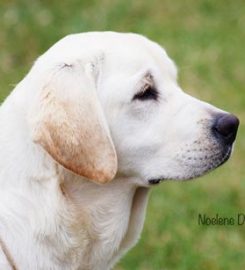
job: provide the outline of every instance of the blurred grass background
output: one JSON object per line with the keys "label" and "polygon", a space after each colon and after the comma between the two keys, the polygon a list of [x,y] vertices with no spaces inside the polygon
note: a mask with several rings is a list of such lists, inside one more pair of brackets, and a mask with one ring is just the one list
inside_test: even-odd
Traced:
{"label": "blurred grass background", "polygon": [[126,32],[137,32],[145,35],[163,45],[179,67],[179,83],[189,93],[214,104],[239,116],[241,123],[235,151],[231,160],[221,168],[197,181],[164,183],[152,191],[142,238],[138,245],[116,266],[115,270],[134,269],[146,270],[177,269],[221,270],[232,269],[245,269],[245,226],[199,226],[197,222],[199,212],[213,217],[217,212],[221,216],[234,217],[240,212],[245,213],[245,128],[244,124],[245,114],[245,4],[244,0],[188,0],[150,0],[114,0],[63,0],[24,1],[0,0],[0,100],[3,101],[5,97],[30,68],[35,58],[49,48],[52,44],[68,33],[98,30],[110,30]]}

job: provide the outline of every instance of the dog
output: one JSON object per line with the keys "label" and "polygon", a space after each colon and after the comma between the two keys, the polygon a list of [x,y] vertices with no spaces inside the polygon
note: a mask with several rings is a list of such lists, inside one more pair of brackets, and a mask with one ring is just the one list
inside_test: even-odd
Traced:
{"label": "dog", "polygon": [[166,180],[185,180],[198,177],[214,169],[222,164],[229,158],[232,151],[239,123],[238,118],[211,105],[196,99],[184,93],[178,85],[176,67],[163,48],[141,35],[129,33],[98,32],[69,35],[59,41],[40,57],[36,61],[28,74],[15,88],[0,107],[0,269],[34,270],[38,269],[53,270],[102,270],[111,269],[122,256],[137,243],[142,230],[150,187]]}

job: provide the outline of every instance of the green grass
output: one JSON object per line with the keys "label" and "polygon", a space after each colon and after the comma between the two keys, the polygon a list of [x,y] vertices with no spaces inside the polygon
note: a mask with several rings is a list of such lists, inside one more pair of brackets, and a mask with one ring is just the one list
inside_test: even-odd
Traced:
{"label": "green grass", "polygon": [[198,226],[197,221],[198,213],[217,214],[234,217],[239,211],[245,213],[245,129],[244,125],[245,115],[245,70],[244,66],[245,60],[244,46],[245,42],[245,7],[244,0],[231,1],[227,0],[175,0],[130,1],[126,0],[96,0],[44,1],[32,0],[20,1],[2,0],[0,6],[0,47],[0,100],[3,100],[13,87],[24,75],[33,63],[34,59],[60,38],[69,33],[96,30],[132,31],[144,34],[163,45],[179,67],[179,84],[191,94],[214,104],[239,116],[241,124],[234,154],[231,160],[225,165],[209,175],[199,180],[182,183],[176,182],[166,182],[152,191],[143,234],[140,242],[121,262],[116,268],[117,270],[128,269],[152,270],[169,269],[211,269],[245,269],[245,226]]}

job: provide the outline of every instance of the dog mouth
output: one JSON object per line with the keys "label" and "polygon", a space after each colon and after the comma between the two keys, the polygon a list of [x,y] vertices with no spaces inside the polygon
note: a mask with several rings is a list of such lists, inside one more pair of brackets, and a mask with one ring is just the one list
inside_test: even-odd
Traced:
{"label": "dog mouth", "polygon": [[148,183],[151,185],[156,185],[165,180],[164,178],[155,178],[157,179],[152,179],[148,180]]}
{"label": "dog mouth", "polygon": [[157,185],[164,181],[169,180],[192,180],[192,179],[200,177],[206,174],[224,164],[230,157],[232,152],[232,146],[228,146],[221,154],[215,154],[210,157],[210,159],[205,159],[205,162],[199,162],[201,163],[194,162],[192,163],[181,160],[181,167],[184,168],[182,173],[170,175],[170,174],[157,177],[149,179],[148,182],[149,185]]}

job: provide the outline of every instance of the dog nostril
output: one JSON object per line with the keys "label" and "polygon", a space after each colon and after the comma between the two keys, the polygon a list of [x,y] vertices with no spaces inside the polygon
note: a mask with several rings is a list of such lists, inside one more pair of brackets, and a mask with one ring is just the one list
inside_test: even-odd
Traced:
{"label": "dog nostril", "polygon": [[231,144],[233,143],[236,137],[237,132],[239,124],[239,119],[235,116],[231,114],[222,114],[217,117],[215,123],[213,127],[213,129],[216,135],[217,136],[226,142],[226,143]]}

